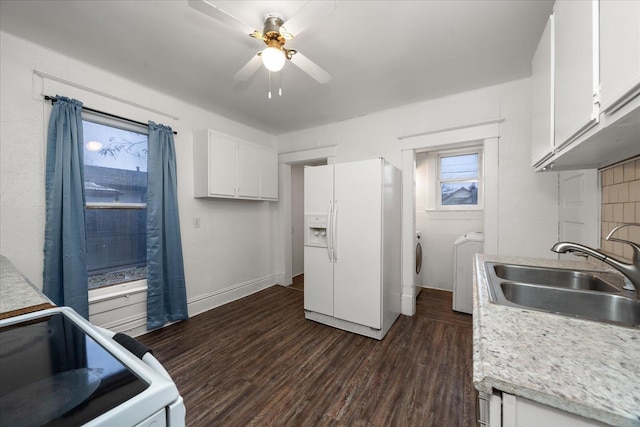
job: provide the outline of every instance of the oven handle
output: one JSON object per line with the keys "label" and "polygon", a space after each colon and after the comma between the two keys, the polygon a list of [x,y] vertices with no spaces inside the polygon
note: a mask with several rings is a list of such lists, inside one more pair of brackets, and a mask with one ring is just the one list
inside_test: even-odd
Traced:
{"label": "oven handle", "polygon": [[115,333],[107,329],[94,325],[93,325],[101,334],[119,344],[167,379],[173,381],[169,374],[158,360],[153,355],[151,349],[134,338],[122,333]]}

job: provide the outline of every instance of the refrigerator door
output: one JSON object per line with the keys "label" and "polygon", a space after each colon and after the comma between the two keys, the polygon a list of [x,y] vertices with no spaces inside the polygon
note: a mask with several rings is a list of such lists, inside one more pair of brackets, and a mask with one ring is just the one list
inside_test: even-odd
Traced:
{"label": "refrigerator door", "polygon": [[338,214],[334,217],[333,226],[335,259],[334,264],[334,317],[378,329],[381,329],[381,288],[382,178],[382,159],[335,164],[335,209]]}
{"label": "refrigerator door", "polygon": [[[304,250],[305,289],[304,296],[304,309],[327,315],[333,317],[333,261],[330,255],[330,248],[305,245]],[[304,209],[305,215],[315,215],[328,217],[327,223],[331,220],[329,214],[333,201],[333,165],[306,167],[304,171]],[[331,245],[330,237],[327,236],[328,245]]]}

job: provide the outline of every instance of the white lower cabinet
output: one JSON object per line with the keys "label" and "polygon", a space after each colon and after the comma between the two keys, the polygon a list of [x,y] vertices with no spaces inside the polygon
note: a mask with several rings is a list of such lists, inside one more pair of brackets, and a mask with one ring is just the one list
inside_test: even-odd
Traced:
{"label": "white lower cabinet", "polygon": [[495,391],[490,395],[480,392],[478,403],[478,425],[490,427],[532,427],[551,426],[574,427],[591,427],[608,426],[606,424],[571,413],[518,396],[500,391]]}
{"label": "white lower cabinet", "polygon": [[208,129],[195,133],[193,143],[194,169],[194,197],[207,197],[230,198],[260,200],[278,200],[278,154],[273,150]]}

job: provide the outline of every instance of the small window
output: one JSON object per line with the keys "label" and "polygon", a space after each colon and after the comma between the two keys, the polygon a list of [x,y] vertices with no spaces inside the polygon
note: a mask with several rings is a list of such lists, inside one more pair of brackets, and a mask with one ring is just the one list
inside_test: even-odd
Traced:
{"label": "small window", "polygon": [[438,153],[438,162],[437,199],[437,208],[442,209],[481,209],[481,178],[482,174],[481,167],[481,151],[472,151],[474,152],[454,153]]}
{"label": "small window", "polygon": [[142,129],[135,131],[83,119],[84,147],[84,183],[86,203],[86,220],[88,275],[89,289],[138,280],[146,278],[146,212],[147,182],[147,136]]}

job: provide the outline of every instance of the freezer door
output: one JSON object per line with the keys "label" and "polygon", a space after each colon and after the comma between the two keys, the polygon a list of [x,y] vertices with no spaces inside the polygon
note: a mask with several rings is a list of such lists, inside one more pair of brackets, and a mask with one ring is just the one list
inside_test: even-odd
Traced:
{"label": "freezer door", "polygon": [[326,165],[324,166],[305,167],[304,172],[304,210],[305,214],[321,214],[326,215],[328,212],[329,204],[333,199],[333,165]]}
{"label": "freezer door", "polygon": [[[327,315],[333,317],[333,263],[330,257],[330,248],[314,246],[305,244],[304,251],[305,290],[304,295],[304,309]],[[328,223],[330,219],[330,211],[333,200],[333,164],[324,166],[305,167],[304,174],[304,207],[305,217],[324,217]],[[327,243],[331,244],[328,236],[327,236]],[[331,228],[327,227],[327,233]]]}
{"label": "freezer door", "polygon": [[333,288],[333,262],[327,257],[327,248],[308,246],[304,246],[304,309],[330,316],[333,316],[334,293]]}
{"label": "freezer door", "polygon": [[335,198],[333,230],[334,236],[334,317],[378,329],[381,329],[381,287],[382,179],[382,159],[335,164]]}

